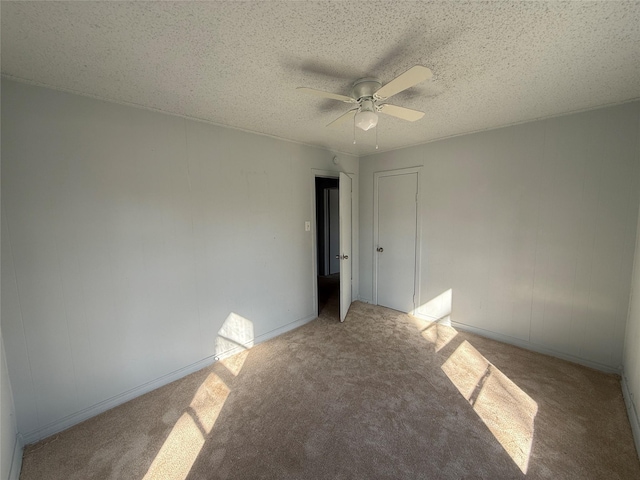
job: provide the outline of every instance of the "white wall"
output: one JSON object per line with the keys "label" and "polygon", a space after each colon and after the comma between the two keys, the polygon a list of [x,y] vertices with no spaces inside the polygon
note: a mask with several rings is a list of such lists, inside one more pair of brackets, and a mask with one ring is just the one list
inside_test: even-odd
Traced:
{"label": "white wall", "polygon": [[358,172],[358,163],[355,157],[340,156],[340,166],[332,165],[333,152],[234,130],[3,80],[2,85],[2,331],[6,338],[7,361],[17,409],[18,429],[31,442],[207,363],[229,343],[216,338],[224,323],[226,336],[237,330],[240,341],[262,340],[315,317],[312,234],[304,230],[304,221],[313,221],[313,169]]}
{"label": "white wall", "polygon": [[[638,221],[637,234],[632,279],[631,294],[625,339],[623,365],[623,391],[637,450],[640,456],[640,329],[640,215]],[[637,148],[640,161],[640,124],[639,126]]]}
{"label": "white wall", "polygon": [[6,361],[4,340],[0,327],[0,480],[17,480],[21,471],[22,448],[23,447],[21,438],[18,434],[14,399]]}
{"label": "white wall", "polygon": [[11,479],[17,479],[20,472],[22,451],[22,446],[17,435],[17,429],[13,396],[8,374],[6,363],[4,344],[4,340],[0,333],[0,445],[0,479],[4,480]]}
{"label": "white wall", "polygon": [[497,338],[608,370],[618,370],[621,364],[635,237],[639,193],[637,144],[640,102],[444,140],[360,159],[360,298],[365,301],[373,299],[373,172],[421,165],[420,201],[422,230],[419,300],[419,314],[436,318],[448,312],[429,301],[452,289],[451,320],[462,326]]}

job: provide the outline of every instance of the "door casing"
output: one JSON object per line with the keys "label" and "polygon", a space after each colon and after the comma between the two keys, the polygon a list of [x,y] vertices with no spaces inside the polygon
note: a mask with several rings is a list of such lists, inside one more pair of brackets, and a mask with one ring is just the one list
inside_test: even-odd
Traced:
{"label": "door casing", "polygon": [[[316,205],[315,182],[316,177],[327,178],[332,178],[339,179],[340,171],[325,170],[317,169],[311,169],[311,187],[312,209],[311,234],[312,242],[312,283],[313,289],[312,296],[313,310],[317,316],[318,310],[318,284],[317,280],[318,270],[317,263],[318,259],[317,250],[317,226]],[[343,172],[351,178],[352,182],[357,182],[357,174],[349,172]],[[353,273],[350,286],[352,293],[352,301],[357,298],[353,291]],[[352,269],[355,262],[352,256]],[[352,227],[352,242],[354,237],[353,232],[353,224]],[[352,198],[352,213],[353,211],[353,196]],[[353,214],[352,221],[353,223]]]}
{"label": "door casing", "polygon": [[378,215],[379,211],[378,194],[379,180],[381,177],[402,175],[407,174],[417,174],[416,226],[415,258],[414,279],[414,293],[413,310],[407,313],[415,314],[421,304],[420,300],[421,280],[420,270],[421,248],[421,237],[422,229],[420,199],[420,174],[422,166],[374,172],[374,208],[373,237],[374,241],[373,248],[373,303],[378,305],[378,279],[379,255],[376,249],[379,236],[379,219]]}

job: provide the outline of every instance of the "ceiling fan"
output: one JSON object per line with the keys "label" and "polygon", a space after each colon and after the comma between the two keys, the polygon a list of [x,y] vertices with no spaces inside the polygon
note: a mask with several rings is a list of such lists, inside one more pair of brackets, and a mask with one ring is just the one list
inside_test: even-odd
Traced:
{"label": "ceiling fan", "polygon": [[327,92],[305,87],[298,87],[297,90],[314,95],[358,105],[327,125],[327,127],[339,125],[349,119],[354,119],[354,125],[365,131],[377,126],[379,112],[412,122],[420,119],[424,116],[424,112],[385,103],[380,103],[388,98],[432,77],[432,70],[420,65],[416,65],[384,85],[377,78],[362,78],[354,82],[350,96]]}

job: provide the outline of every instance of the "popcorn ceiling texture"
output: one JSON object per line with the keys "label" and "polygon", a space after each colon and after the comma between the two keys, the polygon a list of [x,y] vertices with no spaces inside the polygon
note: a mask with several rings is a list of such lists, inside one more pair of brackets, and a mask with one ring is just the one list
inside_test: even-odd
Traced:
{"label": "popcorn ceiling texture", "polygon": [[337,129],[324,127],[348,109],[349,105],[296,92],[299,85],[348,95],[353,81],[362,76],[375,76],[385,83],[417,63],[433,70],[434,78],[390,99],[391,103],[427,112],[423,119],[413,123],[382,115],[378,127],[380,150],[389,150],[452,136],[640,98],[640,2],[457,2],[435,3],[411,2],[131,2],[1,2],[2,73],[9,77],[114,101],[133,104],[362,156],[374,152],[375,131],[357,132],[357,144],[353,146],[353,130],[348,122]]}

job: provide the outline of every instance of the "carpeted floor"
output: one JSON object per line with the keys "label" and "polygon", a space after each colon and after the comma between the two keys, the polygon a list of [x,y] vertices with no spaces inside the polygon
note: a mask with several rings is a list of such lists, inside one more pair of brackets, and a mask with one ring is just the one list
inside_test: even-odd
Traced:
{"label": "carpeted floor", "polygon": [[506,479],[529,478],[568,479],[639,479],[640,468],[617,377],[435,324],[428,324],[396,311],[355,302],[344,324],[336,321],[337,301],[329,298],[317,320],[136,399],[25,449],[21,479],[267,479]]}

